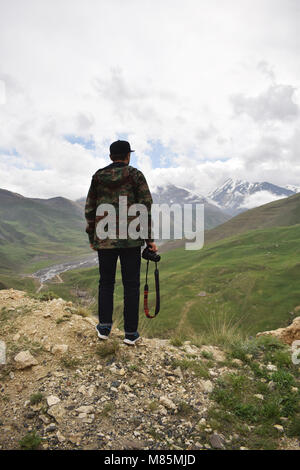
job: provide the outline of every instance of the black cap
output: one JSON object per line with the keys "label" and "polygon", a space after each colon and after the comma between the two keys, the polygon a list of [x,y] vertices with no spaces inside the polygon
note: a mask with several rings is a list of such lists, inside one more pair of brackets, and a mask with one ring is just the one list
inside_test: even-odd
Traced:
{"label": "black cap", "polygon": [[114,142],[110,145],[110,154],[112,155],[127,154],[135,151],[131,149],[129,142],[119,140]]}

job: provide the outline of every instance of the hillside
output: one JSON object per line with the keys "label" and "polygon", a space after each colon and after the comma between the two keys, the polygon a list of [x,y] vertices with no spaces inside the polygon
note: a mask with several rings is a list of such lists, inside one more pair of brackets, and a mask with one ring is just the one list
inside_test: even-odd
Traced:
{"label": "hillside", "polygon": [[25,268],[30,270],[30,264],[33,268],[49,264],[53,260],[63,256],[82,254],[88,252],[88,245],[84,230],[85,224],[83,214],[79,205],[64,198],[53,198],[45,200],[32,198],[27,198],[15,193],[0,188],[0,272],[9,273],[10,271],[19,272]]}
{"label": "hillside", "polygon": [[0,365],[0,414],[1,418],[0,449],[99,449],[145,449],[156,450],[163,449],[192,450],[221,449],[299,449],[299,370],[290,360],[291,351],[277,340],[263,337],[243,343],[235,341],[226,349],[210,346],[194,345],[192,341],[181,342],[164,339],[143,339],[132,348],[123,344],[121,331],[114,328],[110,340],[100,343],[95,332],[96,320],[79,306],[60,299],[44,301],[28,296],[24,291],[0,290],[0,339],[6,343],[6,364]]}
{"label": "hillside", "polygon": [[[300,269],[299,259],[300,255],[300,224],[289,227],[281,227],[262,230],[255,230],[214,243],[198,251],[187,251],[181,248],[164,253],[159,264],[161,291],[161,310],[155,322],[149,322],[144,315],[141,295],[141,324],[147,336],[172,336],[187,339],[194,333],[213,344],[226,344],[227,337],[233,334],[245,337],[264,330],[268,330],[288,325],[292,317],[291,313],[296,305],[300,303],[300,287],[299,283]],[[72,300],[76,299],[76,288],[81,291],[82,299],[92,305],[96,314],[97,308],[98,268],[96,267],[71,271],[61,274],[62,283],[51,283],[43,289],[51,289],[61,297]],[[122,325],[122,305],[123,293],[119,269],[116,286],[115,317],[116,326]],[[150,266],[150,302],[153,307],[154,295],[153,266]],[[145,261],[142,265],[141,286],[144,282]]]}
{"label": "hillside", "polygon": [[296,194],[289,197],[281,199],[275,201],[247,211],[238,215],[221,225],[210,230],[205,233],[205,243],[208,244],[235,235],[244,233],[251,230],[262,229],[274,227],[292,226],[300,223],[300,194]]}

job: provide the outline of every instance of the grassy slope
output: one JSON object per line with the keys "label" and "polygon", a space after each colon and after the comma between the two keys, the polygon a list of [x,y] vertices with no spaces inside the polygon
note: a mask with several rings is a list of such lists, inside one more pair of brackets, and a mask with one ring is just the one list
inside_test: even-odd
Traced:
{"label": "grassy slope", "polygon": [[[295,195],[268,203],[253,209],[248,210],[232,218],[228,221],[214,228],[205,231],[205,243],[207,245],[234,235],[246,233],[251,230],[263,229],[273,227],[292,226],[290,225],[300,224],[300,193]],[[186,240],[176,240],[165,243],[162,248],[161,252],[164,252],[184,246]]]}
{"label": "grassy slope", "polygon": [[22,272],[23,271],[30,272],[53,263],[57,259],[61,260],[61,256],[68,256],[87,253],[88,249],[87,238],[84,231],[84,219],[80,208],[74,203],[63,198],[55,198],[48,200],[37,200],[23,197],[4,190],[0,190],[0,272],[5,274]]}
{"label": "grassy slope", "polygon": [[247,211],[242,213],[223,224],[207,232],[206,237],[206,242],[211,243],[221,239],[223,239],[233,235],[244,233],[250,230],[261,229],[272,227],[289,226],[300,223],[300,193],[299,193],[287,198],[280,199],[256,208]]}
{"label": "grassy slope", "polygon": [[[300,285],[298,280],[300,275],[299,248],[300,225],[253,231],[226,239],[197,251],[174,250],[164,254],[160,266],[161,288],[161,311],[156,319],[148,320],[143,316],[141,298],[141,328],[148,336],[188,336],[192,333],[202,336],[210,335],[209,340],[217,343],[226,341],[226,337],[241,332],[245,335],[251,335],[259,331],[276,328],[288,324],[291,310],[300,303]],[[96,300],[98,277],[97,267],[72,271],[62,274],[65,284],[51,285],[51,289],[65,297],[70,297],[68,290],[76,285],[89,290]],[[121,315],[122,291],[119,274],[116,289],[115,315],[116,323],[122,325]],[[150,284],[151,291],[150,298],[154,303],[154,288],[151,269]],[[198,295],[202,290],[208,294],[204,297]],[[96,312],[96,301],[93,310]]]}

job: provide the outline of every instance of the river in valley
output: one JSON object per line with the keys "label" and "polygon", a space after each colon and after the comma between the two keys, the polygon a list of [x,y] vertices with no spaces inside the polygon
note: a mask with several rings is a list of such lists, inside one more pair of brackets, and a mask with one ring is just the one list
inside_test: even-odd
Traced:
{"label": "river in valley", "polygon": [[79,258],[58,264],[53,265],[39,270],[33,273],[33,277],[37,278],[40,282],[42,284],[50,280],[56,276],[66,271],[72,270],[77,268],[90,267],[94,266],[98,264],[98,256],[94,254],[88,256]]}

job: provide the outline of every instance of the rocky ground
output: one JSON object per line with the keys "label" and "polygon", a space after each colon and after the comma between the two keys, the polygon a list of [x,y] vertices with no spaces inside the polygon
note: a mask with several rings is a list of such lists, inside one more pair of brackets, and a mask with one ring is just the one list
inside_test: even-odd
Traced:
{"label": "rocky ground", "polygon": [[[238,358],[226,363],[226,355],[219,347],[207,346],[196,347],[189,342],[174,346],[169,340],[143,338],[135,347],[124,345],[122,332],[113,329],[110,340],[102,342],[98,339],[95,330],[96,320],[74,305],[61,299],[41,301],[29,296],[24,292],[11,289],[0,291],[0,339],[6,343],[6,364],[0,367],[0,449],[32,448],[51,449],[234,449],[246,448],[238,433],[225,428],[222,433],[213,428],[208,418],[209,411],[213,404],[211,397],[215,385],[220,378],[230,373],[236,373],[236,367],[247,367]],[[278,447],[299,448],[299,440],[282,437],[279,431]]]}

